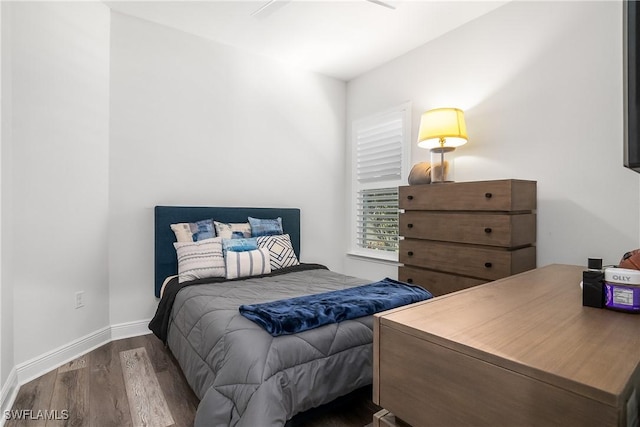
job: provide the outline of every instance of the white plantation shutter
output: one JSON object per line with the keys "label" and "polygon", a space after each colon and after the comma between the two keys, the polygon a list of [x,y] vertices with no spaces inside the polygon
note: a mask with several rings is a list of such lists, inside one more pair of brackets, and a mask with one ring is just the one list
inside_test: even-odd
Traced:
{"label": "white plantation shutter", "polygon": [[400,180],[402,170],[403,124],[402,117],[393,117],[397,114],[393,114],[385,120],[379,123],[374,122],[357,130],[356,140],[357,150],[357,178],[360,183],[387,180]]}
{"label": "white plantation shutter", "polygon": [[357,121],[353,123],[353,158],[352,162],[354,195],[353,205],[355,212],[352,252],[386,259],[397,258],[398,244],[398,186],[403,184],[406,178],[410,132],[410,105],[406,104],[390,111]]}

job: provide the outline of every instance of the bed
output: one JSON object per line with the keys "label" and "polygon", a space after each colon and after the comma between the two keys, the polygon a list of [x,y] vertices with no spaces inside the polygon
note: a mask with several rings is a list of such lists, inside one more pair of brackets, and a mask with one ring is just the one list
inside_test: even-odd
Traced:
{"label": "bed", "polygon": [[[179,284],[177,278],[169,280],[150,327],[168,346],[180,365],[188,382],[200,400],[194,426],[235,426],[239,427],[282,426],[296,414],[336,399],[372,382],[372,316],[343,321],[292,334],[272,336],[262,327],[240,314],[239,306],[359,287],[372,281],[335,273],[318,264],[301,264],[282,267],[270,273],[227,280],[223,278],[194,280]],[[212,218],[229,223],[247,222],[247,216],[267,219],[282,218],[282,230],[290,237],[291,245],[298,260],[300,253],[300,213],[298,209],[187,207],[156,206],[155,211],[155,293],[159,296],[166,278],[177,273],[176,251],[173,246],[175,238],[169,225],[181,222]]]}

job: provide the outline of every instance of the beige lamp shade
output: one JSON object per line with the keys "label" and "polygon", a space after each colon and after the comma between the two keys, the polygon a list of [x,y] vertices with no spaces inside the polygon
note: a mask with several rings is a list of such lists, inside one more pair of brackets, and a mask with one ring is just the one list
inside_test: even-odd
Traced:
{"label": "beige lamp shade", "polygon": [[418,139],[418,147],[432,149],[433,148],[450,147],[455,148],[467,143],[467,134],[463,111],[456,108],[440,108],[427,111],[423,113],[421,118]]}

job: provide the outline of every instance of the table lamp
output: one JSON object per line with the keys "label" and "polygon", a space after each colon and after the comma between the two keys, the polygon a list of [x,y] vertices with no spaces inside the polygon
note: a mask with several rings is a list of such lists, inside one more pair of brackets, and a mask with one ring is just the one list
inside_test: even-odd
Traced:
{"label": "table lamp", "polygon": [[456,108],[439,108],[424,112],[421,116],[418,139],[418,146],[422,148],[426,148],[430,149],[431,155],[431,183],[435,183],[452,182],[449,162],[445,161],[445,153],[453,151],[455,148],[467,143],[467,134],[463,111]]}

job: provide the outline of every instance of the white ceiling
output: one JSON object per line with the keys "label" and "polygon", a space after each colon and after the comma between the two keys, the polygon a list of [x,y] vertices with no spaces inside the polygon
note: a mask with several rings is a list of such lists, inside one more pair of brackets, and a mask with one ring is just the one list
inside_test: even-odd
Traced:
{"label": "white ceiling", "polygon": [[[504,4],[509,1],[473,1],[381,0],[396,7],[392,9],[364,0],[328,0],[314,1],[304,0],[218,1],[106,1],[107,6],[119,12],[171,27],[247,51],[267,56],[286,63],[347,81],[411,50]],[[262,11],[255,13],[266,5]]]}

